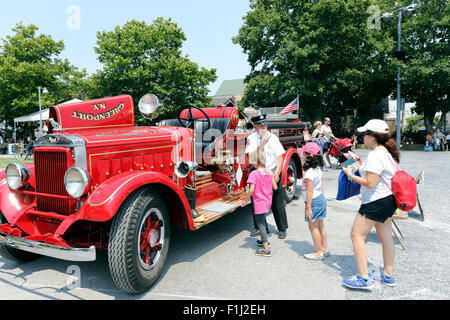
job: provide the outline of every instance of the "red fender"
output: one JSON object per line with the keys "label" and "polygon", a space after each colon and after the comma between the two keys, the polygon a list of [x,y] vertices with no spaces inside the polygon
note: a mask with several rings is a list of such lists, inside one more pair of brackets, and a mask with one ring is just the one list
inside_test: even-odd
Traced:
{"label": "red fender", "polygon": [[[185,220],[188,228],[192,230],[195,229],[189,204],[183,191],[174,181],[167,176],[159,172],[143,171],[135,171],[116,175],[102,183],[89,197],[86,202],[77,214],[73,215],[72,219],[66,219],[58,228],[55,233],[58,234],[64,234],[67,229],[76,221],[83,220],[103,222],[112,219],[117,211],[128,196],[134,191],[143,186],[148,185],[158,186],[164,189],[164,193],[171,192],[174,194],[173,202],[168,203],[169,211],[172,219],[179,221],[184,219],[177,219],[172,216],[182,215]],[[178,202],[181,204],[181,208],[176,208]],[[181,221],[178,225],[184,225]],[[170,210],[172,208],[175,208],[178,210]]]}
{"label": "red fender", "polygon": [[[6,176],[6,169],[0,169],[0,210],[8,222],[12,224],[15,224],[17,220],[21,217],[24,211],[30,208],[31,201],[29,200],[33,197],[24,196],[10,190],[7,184],[5,174]],[[30,171],[30,175],[29,182],[34,180],[34,164],[24,164]]]}
{"label": "red fender", "polygon": [[293,158],[295,162],[297,171],[297,177],[300,178],[303,176],[303,172],[302,168],[301,159],[300,155],[297,150],[293,148],[289,148],[283,155],[284,161],[283,160],[282,174],[282,178],[283,186],[287,186],[287,169],[291,158]]}

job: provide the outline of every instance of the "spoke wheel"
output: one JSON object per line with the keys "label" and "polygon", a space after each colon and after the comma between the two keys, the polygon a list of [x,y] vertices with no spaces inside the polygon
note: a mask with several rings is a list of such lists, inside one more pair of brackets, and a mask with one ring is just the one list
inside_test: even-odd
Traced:
{"label": "spoke wheel", "polygon": [[170,222],[166,204],[161,195],[157,190],[151,187],[146,187],[137,190],[127,198],[115,216],[111,228],[108,249],[108,261],[112,278],[118,288],[130,293],[142,293],[148,291],[161,275],[169,249],[170,241]]}
{"label": "spoke wheel", "polygon": [[153,208],[147,212],[143,220],[140,228],[138,244],[138,254],[140,259],[139,262],[144,269],[149,270],[153,268],[157,263],[161,255],[161,250],[164,243],[164,235],[163,218],[161,213],[158,208]]}

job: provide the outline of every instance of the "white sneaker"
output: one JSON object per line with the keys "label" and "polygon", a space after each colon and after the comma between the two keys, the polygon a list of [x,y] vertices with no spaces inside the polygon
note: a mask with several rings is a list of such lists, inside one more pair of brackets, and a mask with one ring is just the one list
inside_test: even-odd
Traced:
{"label": "white sneaker", "polygon": [[311,253],[309,254],[304,254],[304,258],[308,259],[309,260],[314,260],[319,261],[323,259],[324,258],[323,254],[320,254],[320,255],[316,253]]}

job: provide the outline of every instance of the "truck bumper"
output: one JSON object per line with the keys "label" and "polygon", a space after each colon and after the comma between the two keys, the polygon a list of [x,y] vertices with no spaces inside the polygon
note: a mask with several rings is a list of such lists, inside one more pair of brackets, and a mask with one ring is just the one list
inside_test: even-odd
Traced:
{"label": "truck bumper", "polygon": [[63,260],[84,262],[87,261],[96,261],[96,249],[94,245],[88,248],[71,248],[53,245],[35,241],[29,240],[22,238],[4,234],[0,232],[0,245],[4,245],[13,248],[45,256],[47,256]]}

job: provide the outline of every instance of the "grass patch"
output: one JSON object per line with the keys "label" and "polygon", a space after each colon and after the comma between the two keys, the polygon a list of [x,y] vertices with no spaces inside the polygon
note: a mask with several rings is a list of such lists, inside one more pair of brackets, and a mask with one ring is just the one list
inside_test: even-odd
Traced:
{"label": "grass patch", "polygon": [[12,162],[15,162],[23,164],[26,163],[33,163],[33,159],[28,159],[24,161],[18,161],[17,159],[13,158],[0,158],[0,169],[2,169],[6,168],[7,165]]}

